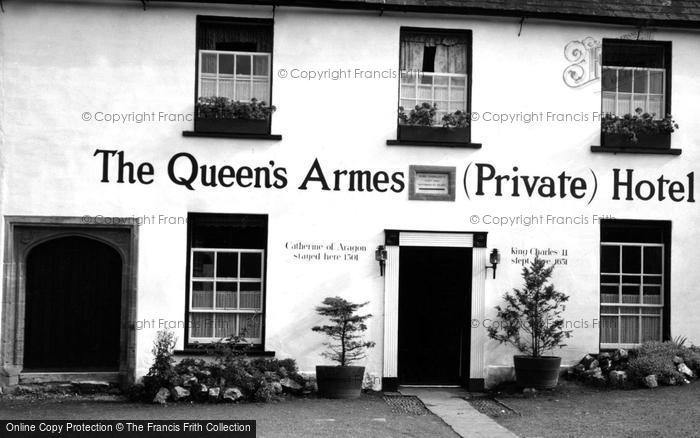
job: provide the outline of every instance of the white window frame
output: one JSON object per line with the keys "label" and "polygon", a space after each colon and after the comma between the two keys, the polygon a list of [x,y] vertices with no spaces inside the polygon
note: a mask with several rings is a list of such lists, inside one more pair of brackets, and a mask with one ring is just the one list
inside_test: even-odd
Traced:
{"label": "white window frame", "polygon": [[[268,104],[271,91],[271,53],[267,52],[249,52],[206,50],[201,49],[199,53],[197,97],[212,97],[210,96],[202,96],[202,83],[204,79],[212,80],[216,80],[216,97],[220,97],[220,83],[222,79],[228,80],[232,80],[233,97],[230,99],[234,101],[241,100],[236,97],[236,83],[248,80],[252,96],[256,80],[264,79],[266,84],[267,96],[259,97],[253,95],[250,99],[242,101],[249,101],[255,98],[259,101],[266,101]],[[250,57],[250,66],[251,70],[250,75],[241,75],[242,77],[238,79],[237,68],[237,56],[245,56]],[[221,55],[234,56],[233,63],[233,74],[223,74],[219,72],[219,60]],[[203,56],[206,54],[212,54],[216,55],[216,73],[207,73],[203,72]],[[267,71],[265,75],[254,75],[254,57],[263,56],[267,58]]]}
{"label": "white window frame", "polygon": [[[615,91],[611,91],[601,90],[604,101],[606,93],[614,93],[615,103],[615,110],[613,114],[619,116],[623,116],[626,114],[616,114],[619,107],[619,98],[620,94],[629,94],[630,98],[631,106],[634,106],[635,97],[645,96],[645,105],[644,112],[650,113],[649,108],[650,97],[660,97],[662,102],[661,107],[661,114],[655,114],[654,119],[663,119],[666,115],[666,109],[667,105],[666,98],[666,68],[660,68],[634,67],[612,66],[603,65],[602,70],[603,76],[606,70],[614,70],[616,75],[615,86]],[[646,93],[635,92],[635,71],[643,71],[647,73]],[[619,91],[619,75],[620,71],[632,71],[631,77],[630,92]],[[651,83],[651,72],[662,72],[662,80],[661,93],[650,93]],[[631,108],[632,115],[637,108]]]}
{"label": "white window frame", "polygon": [[[399,100],[407,115],[417,105],[427,102],[432,104],[436,103],[436,96],[435,92],[436,88],[447,88],[447,99],[438,100],[448,103],[448,108],[442,108],[438,107],[435,117],[435,123],[439,125],[443,115],[459,110],[466,112],[467,108],[469,88],[468,78],[468,74],[454,73],[418,72],[411,70],[402,70],[400,73],[400,96]],[[464,100],[455,100],[451,99],[452,88],[463,88]],[[419,97],[419,89],[430,85],[431,95],[430,100]],[[403,94],[404,87],[412,86],[414,87],[414,97],[408,97]],[[444,77],[448,78],[447,85],[435,84],[435,77]],[[464,78],[464,86],[452,86],[453,78]],[[432,78],[430,84],[420,82],[424,76]],[[405,77],[414,77],[413,84],[404,82]],[[409,106],[403,105],[403,101],[412,101],[413,105]],[[450,104],[459,104],[459,107],[450,110]]]}
{"label": "white window frame", "polygon": [[[665,245],[661,243],[614,242],[613,242],[601,242],[601,250],[603,246],[619,247],[619,272],[600,272],[601,276],[605,275],[618,276],[621,280],[616,283],[608,283],[600,282],[601,290],[600,294],[601,318],[600,324],[602,332],[602,317],[618,317],[618,343],[603,343],[601,338],[600,349],[627,348],[637,348],[642,343],[620,343],[622,320],[623,316],[628,317],[637,316],[639,320],[638,329],[638,340],[642,340],[642,317],[656,317],[657,315],[643,313],[642,308],[649,308],[660,309],[659,316],[659,341],[663,340],[663,327],[664,321],[663,316],[665,305]],[[623,273],[623,262],[622,255],[624,247],[640,247],[640,273]],[[644,250],[647,246],[661,248],[661,273],[644,273]],[[660,277],[660,283],[652,284],[660,287],[660,304],[644,304],[644,276]],[[639,286],[639,303],[622,303],[622,286]],[[602,302],[602,286],[618,286],[618,302],[612,303]],[[622,279],[623,275],[640,276],[640,283],[623,283]],[[618,313],[603,313],[602,307],[618,307]],[[623,313],[619,311],[622,307],[639,309],[637,313]]]}
{"label": "white window frame", "polygon": [[[260,337],[250,338],[244,338],[251,344],[262,344],[262,336],[265,312],[264,305],[264,296],[265,286],[264,282],[265,262],[265,250],[261,249],[223,248],[215,248],[197,247],[190,250],[190,280],[189,285],[190,289],[188,306],[189,342],[209,343],[221,340],[224,338],[215,336],[216,324],[216,315],[223,313],[236,314],[236,333],[240,334],[240,315],[256,315],[260,317]],[[259,254],[261,261],[260,278],[246,277],[217,277],[217,262],[219,253],[237,253],[237,271],[240,275],[241,261],[241,255],[246,253]],[[216,288],[217,282],[235,282],[237,286],[236,302],[238,306],[234,309],[217,309],[216,294]],[[240,284],[245,282],[260,283],[260,309],[240,309]],[[193,308],[194,282],[212,282],[212,309]],[[194,277],[194,256],[196,252],[207,253],[214,253],[213,277]],[[212,314],[212,337],[192,337],[193,324],[191,314]]]}

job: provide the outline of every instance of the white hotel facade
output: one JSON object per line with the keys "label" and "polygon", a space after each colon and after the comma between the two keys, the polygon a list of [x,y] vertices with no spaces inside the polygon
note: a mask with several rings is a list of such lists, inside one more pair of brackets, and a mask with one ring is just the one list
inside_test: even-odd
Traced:
{"label": "white hotel facade", "polygon": [[[364,363],[377,388],[408,384],[458,384],[477,389],[510,377],[514,351],[487,338],[503,293],[521,285],[520,269],[537,255],[557,264],[552,282],[571,297],[564,314],[573,334],[566,347],[556,352],[567,366],[589,353],[682,335],[700,343],[698,221],[695,172],[700,164],[700,121],[696,115],[700,91],[700,2],[556,2],[554,7],[527,1],[496,7],[482,1],[340,1],[301,2],[23,1],[3,0],[0,26],[0,237],[4,243],[0,353],[2,384],[68,379],[79,375],[130,383],[147,372],[156,331],[170,327],[177,334],[177,356],[198,354],[197,346],[230,334],[246,334],[259,355],[294,358],[307,372],[324,363],[315,307],[328,295],[369,303],[369,339],[377,342]],[[213,130],[195,120],[195,101],[209,96],[263,100],[277,107],[269,122],[258,133]],[[622,148],[602,139],[600,112],[628,113],[639,107],[648,113],[672,114],[680,129],[650,145]],[[458,140],[425,138],[397,127],[397,107],[411,108],[424,102],[437,103],[438,117],[458,110],[471,113],[471,122]],[[491,268],[490,253],[500,251],[500,263]],[[387,251],[381,268],[375,253]]]}

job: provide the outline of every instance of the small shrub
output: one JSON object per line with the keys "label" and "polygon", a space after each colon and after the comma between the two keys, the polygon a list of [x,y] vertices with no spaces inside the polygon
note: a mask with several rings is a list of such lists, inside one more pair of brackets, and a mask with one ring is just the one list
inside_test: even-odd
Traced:
{"label": "small shrub", "polygon": [[157,392],[161,387],[165,387],[169,388],[173,386],[173,382],[177,380],[178,376],[174,368],[173,350],[175,346],[176,340],[174,333],[168,330],[160,330],[157,334],[152,351],[154,358],[154,362],[147,374],[143,379],[143,384],[144,388],[142,394],[145,399],[153,398]]}
{"label": "small shrub", "polygon": [[677,367],[673,360],[676,356],[680,357],[689,368],[697,373],[700,368],[700,350],[696,347],[685,347],[686,338],[677,338],[673,341],[659,342],[647,342],[641,345],[637,350],[634,357],[629,360],[629,370],[632,378],[637,379],[642,379],[648,375],[653,374],[657,375],[664,383],[675,380],[677,382],[683,380],[684,376],[677,371]]}
{"label": "small shrub", "polygon": [[253,396],[253,401],[260,402],[268,402],[275,398],[274,390],[269,382],[263,380],[256,390]]}
{"label": "small shrub", "polygon": [[685,349],[679,352],[679,356],[683,359],[685,364],[692,370],[697,374],[700,374],[700,347],[693,346]]}
{"label": "small shrub", "polygon": [[667,384],[671,381],[679,381],[684,378],[677,370],[672,361],[673,356],[654,354],[648,355],[644,353],[629,361],[628,370],[631,379],[640,382],[648,375],[656,375],[662,382]]}
{"label": "small shrub", "polygon": [[265,402],[278,398],[280,380],[288,377],[305,386],[306,380],[298,372],[296,362],[292,359],[261,358],[249,359],[246,354],[251,346],[239,337],[225,338],[213,344],[201,347],[216,358],[212,361],[206,361],[202,359],[186,358],[175,364],[172,355],[175,339],[171,332],[160,332],[154,344],[154,363],[141,384],[133,385],[128,392],[131,399],[150,402],[161,387],[171,390],[176,386],[184,386],[190,390],[189,400],[200,402],[210,402],[206,389],[217,387],[223,392],[226,387],[238,387],[243,395],[243,401],[248,400]]}

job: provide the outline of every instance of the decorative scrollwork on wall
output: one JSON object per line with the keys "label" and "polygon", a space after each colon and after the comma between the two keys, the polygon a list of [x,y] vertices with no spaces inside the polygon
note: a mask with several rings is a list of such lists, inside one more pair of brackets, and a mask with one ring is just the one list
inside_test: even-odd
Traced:
{"label": "decorative scrollwork on wall", "polygon": [[563,76],[564,83],[571,88],[577,88],[588,84],[600,78],[601,52],[601,43],[591,37],[586,38],[569,42],[565,47],[564,52],[565,59],[572,63],[564,69]]}

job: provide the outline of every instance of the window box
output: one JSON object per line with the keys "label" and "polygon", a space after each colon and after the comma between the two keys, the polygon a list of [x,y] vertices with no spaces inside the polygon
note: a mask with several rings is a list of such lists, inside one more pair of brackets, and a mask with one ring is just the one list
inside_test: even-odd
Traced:
{"label": "window box", "polygon": [[237,119],[209,118],[195,118],[195,131],[200,132],[223,133],[254,134],[267,134],[269,131],[269,120]]}
{"label": "window box", "polygon": [[469,141],[469,127],[457,127],[453,128],[411,125],[398,125],[398,139],[401,141],[411,141],[453,143],[464,143]]}
{"label": "window box", "polygon": [[617,134],[601,133],[601,145],[606,148],[626,148],[649,149],[662,149],[660,150],[670,149],[671,143],[670,133],[653,133],[655,134],[641,133],[637,134],[638,141],[636,143],[631,141],[625,134]]}

